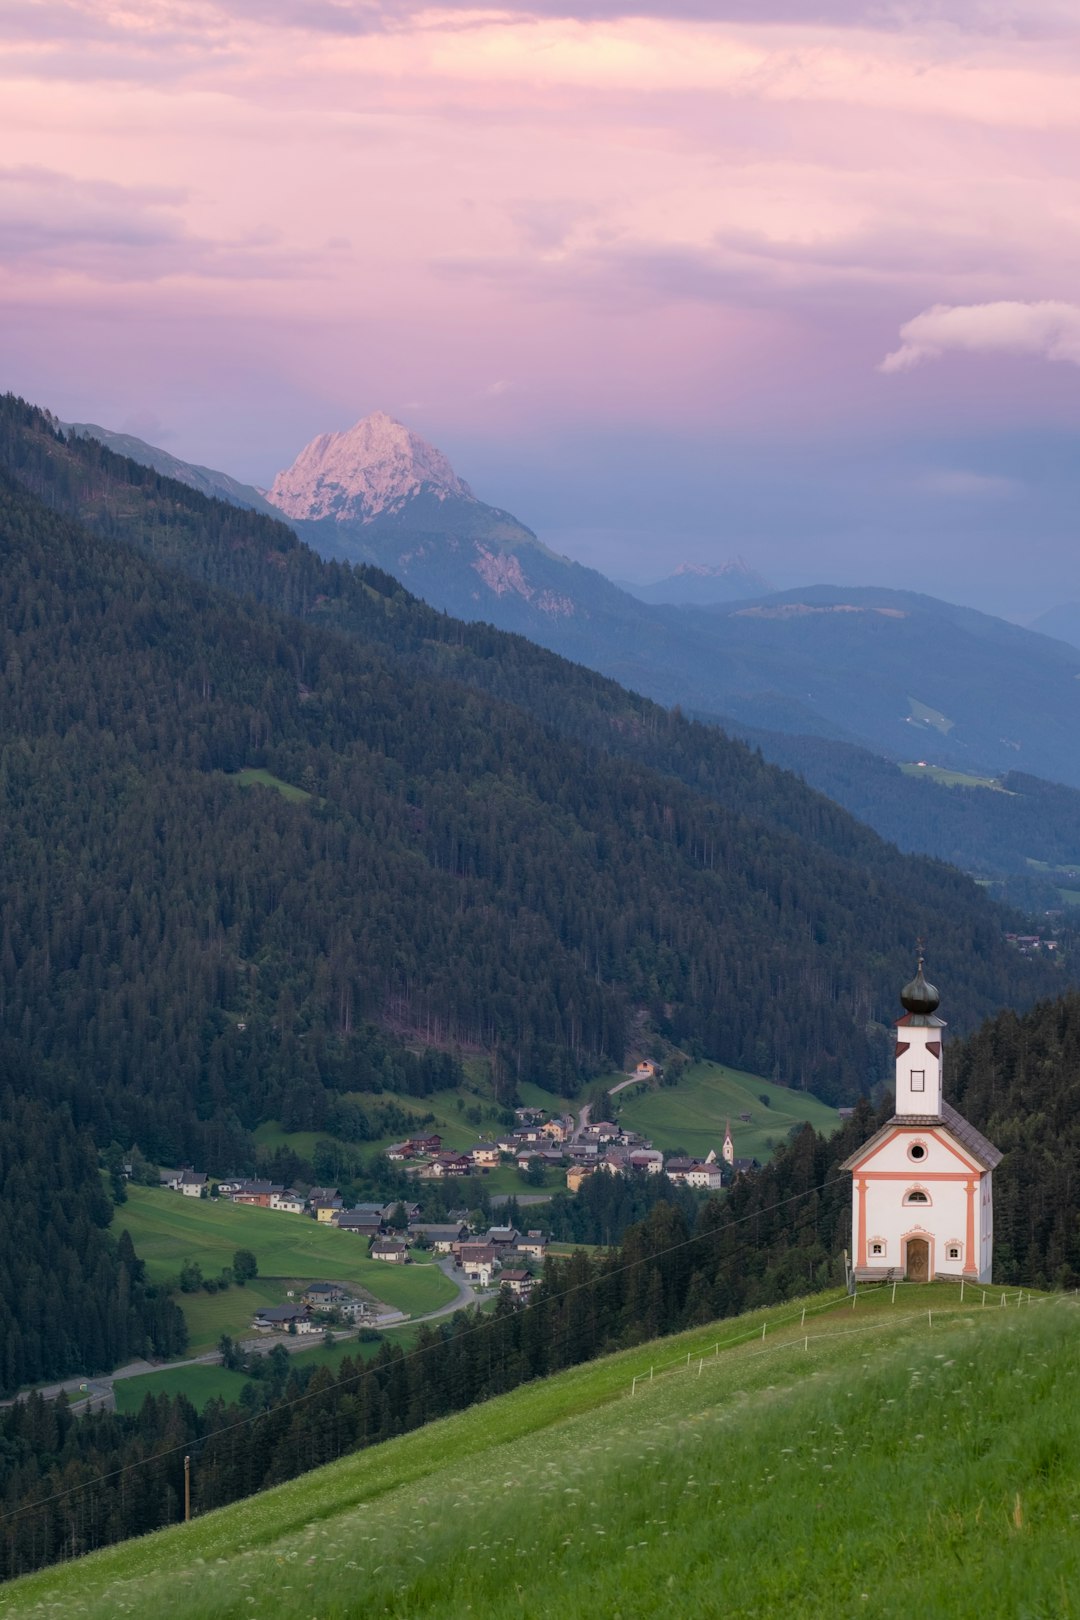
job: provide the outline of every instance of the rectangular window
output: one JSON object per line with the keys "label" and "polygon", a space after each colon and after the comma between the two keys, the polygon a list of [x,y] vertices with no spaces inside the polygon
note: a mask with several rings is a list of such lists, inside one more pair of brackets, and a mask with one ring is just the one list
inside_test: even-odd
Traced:
{"label": "rectangular window", "polygon": [[873,1243],[871,1246],[872,1253],[876,1256],[881,1256],[884,1252],[884,1245],[881,1243]]}
{"label": "rectangular window", "polygon": [[925,1091],[925,1071],[911,1071],[910,1076],[910,1085],[911,1091],[920,1093]]}

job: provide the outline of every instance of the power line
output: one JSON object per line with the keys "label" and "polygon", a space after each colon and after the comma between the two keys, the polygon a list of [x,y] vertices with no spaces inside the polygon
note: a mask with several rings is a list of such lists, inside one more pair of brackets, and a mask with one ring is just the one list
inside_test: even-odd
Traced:
{"label": "power line", "polygon": [[[645,1264],[654,1263],[704,1240],[717,1238],[723,1232],[783,1208],[846,1180],[846,1173],[829,1178],[821,1183],[728,1222],[726,1227],[695,1233],[665,1248],[624,1263],[606,1272],[603,1278],[589,1278],[564,1290],[553,1297],[550,1303],[556,1303]],[[0,1515],[0,1524],[120,1477],[134,1471],[190,1450],[191,1440],[186,1441],[35,1501],[23,1504]],[[328,1393],[324,1390],[308,1391],[266,1411],[258,1412],[215,1431],[203,1439],[216,1439],[252,1425],[269,1415],[291,1410]],[[402,1351],[402,1362],[407,1363],[443,1346],[440,1342]],[[491,1327],[491,1319],[483,1319],[457,1334],[458,1342]],[[348,1379],[336,1381],[336,1387],[342,1390],[372,1374],[372,1369],[366,1366]],[[745,1243],[735,1247],[734,1253],[753,1249],[756,1245]]]}

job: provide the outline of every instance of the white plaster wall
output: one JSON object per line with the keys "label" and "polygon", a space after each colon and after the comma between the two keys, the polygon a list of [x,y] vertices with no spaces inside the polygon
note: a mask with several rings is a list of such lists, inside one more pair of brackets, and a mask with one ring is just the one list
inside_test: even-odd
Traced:
{"label": "white plaster wall", "polygon": [[[944,1029],[931,1026],[897,1026],[897,1042],[909,1042],[909,1048],[896,1061],[896,1112],[900,1114],[936,1114],[940,1111],[942,1068],[941,1060],[926,1049],[931,1040],[940,1042],[944,1034]],[[911,1073],[922,1070],[926,1081],[922,1092],[911,1091]]]}
{"label": "white plaster wall", "polygon": [[[867,1266],[900,1267],[904,1264],[903,1240],[908,1234],[932,1238],[930,1262],[933,1273],[963,1275],[966,1258],[964,1253],[967,1215],[967,1194],[963,1183],[925,1184],[932,1201],[931,1205],[905,1206],[903,1200],[908,1185],[903,1182],[870,1181],[866,1195]],[[952,1239],[961,1244],[961,1258],[955,1261],[947,1260],[945,1246]],[[885,1239],[886,1249],[884,1257],[872,1254],[872,1242],[879,1238]]]}

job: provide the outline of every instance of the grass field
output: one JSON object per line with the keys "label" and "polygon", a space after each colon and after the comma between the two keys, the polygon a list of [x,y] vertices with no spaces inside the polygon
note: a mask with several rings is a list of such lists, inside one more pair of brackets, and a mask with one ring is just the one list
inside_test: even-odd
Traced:
{"label": "grass field", "polygon": [[131,1186],[127,1203],[117,1209],[113,1223],[116,1232],[126,1227],[153,1280],[175,1277],[185,1259],[196,1260],[209,1277],[231,1263],[236,1248],[248,1248],[256,1254],[260,1275],[253,1282],[212,1295],[201,1292],[176,1295],[187,1317],[192,1355],[213,1346],[224,1331],[236,1336],[246,1333],[256,1306],[283,1302],[287,1289],[315,1280],[354,1282],[388,1305],[412,1314],[422,1314],[454,1299],[454,1286],[433,1263],[393,1266],[368,1259],[366,1242],[301,1216],[211,1200],[188,1199],[166,1190]]}
{"label": "grass field", "polygon": [[205,1518],[33,1576],[0,1590],[0,1615],[107,1617],[158,1613],[176,1620],[222,1620],[271,1608],[283,1620],[345,1620],[359,1611],[411,1620],[467,1614],[479,1620],[605,1620],[830,1616],[891,1620],[910,1613],[952,1620],[1074,1620],[1080,1612],[1080,1361],[1074,1350],[1080,1318],[1075,1300],[1006,1301],[936,1284],[860,1295],[855,1303],[835,1294],[784,1307],[645,1346],[531,1385]]}
{"label": "grass field", "polygon": [[[557,1115],[569,1113],[576,1116],[582,1105],[580,1099],[574,1100],[555,1095],[530,1082],[519,1082],[516,1088],[520,1106],[524,1107],[544,1109],[550,1114]],[[615,1073],[605,1078],[614,1083],[626,1076]],[[590,1083],[590,1091],[598,1082]]]}
{"label": "grass field", "polygon": [[[247,1380],[242,1373],[229,1371],[221,1366],[191,1365],[115,1381],[114,1389],[118,1410],[137,1413],[147,1394],[182,1394],[200,1411],[207,1402],[220,1396],[227,1401],[236,1399]],[[418,1326],[407,1323],[384,1330],[378,1338],[362,1341],[352,1336],[326,1347],[320,1342],[313,1347],[290,1356],[290,1367],[326,1366],[334,1369],[348,1357],[358,1360],[370,1360],[386,1341],[408,1348],[416,1341]]]}
{"label": "grass field", "polygon": [[900,768],[905,775],[929,780],[946,787],[962,787],[983,788],[1004,793],[1009,792],[995,779],[931,765],[922,765],[916,762],[902,764]]}
{"label": "grass field", "polygon": [[[453,1151],[465,1151],[480,1140],[493,1141],[506,1129],[497,1118],[485,1117],[479,1125],[463,1118],[465,1109],[479,1106],[487,1116],[491,1099],[451,1089],[419,1099],[386,1092],[377,1094],[361,1093],[347,1094],[362,1106],[393,1103],[415,1116],[417,1133],[436,1132],[442,1137],[444,1148]],[[253,1133],[257,1144],[271,1150],[284,1145],[309,1161],[318,1142],[332,1139],[327,1132],[285,1132],[276,1120],[259,1125]],[[513,1164],[507,1164],[476,1180],[493,1193],[511,1193],[531,1190]],[[382,1152],[401,1136],[398,1132],[359,1145],[359,1151],[366,1155]],[[463,1183],[462,1204],[474,1203],[475,1188],[471,1180]],[[562,1110],[563,1101],[539,1092],[548,1098],[546,1104],[526,1104]],[[552,1173],[544,1184],[553,1189],[562,1183],[562,1176]],[[433,1121],[420,1122],[428,1114],[435,1116]],[[540,1088],[525,1087],[531,1094]]]}
{"label": "grass field", "polygon": [[279,778],[263,768],[245,768],[230,774],[230,780],[242,787],[262,786],[274,789],[290,802],[305,802],[313,798],[310,793]]}
{"label": "grass field", "polygon": [[1064,879],[1064,885],[1057,888],[1058,895],[1062,905],[1070,907],[1080,905],[1080,890],[1073,886],[1080,874],[1080,861],[1073,861],[1066,864],[1054,864],[1028,857],[1027,865],[1035,871],[1053,878]]}
{"label": "grass field", "polygon": [[117,1410],[127,1413],[138,1412],[147,1394],[174,1396],[182,1393],[199,1410],[210,1400],[221,1398],[228,1402],[238,1398],[246,1380],[242,1373],[229,1370],[221,1366],[194,1365],[190,1367],[172,1369],[114,1382],[114,1392]]}
{"label": "grass field", "polygon": [[954,727],[955,723],[942,713],[916,699],[909,696],[909,718],[914,722],[932,727],[946,736]]}
{"label": "grass field", "polygon": [[[704,1157],[711,1148],[720,1155],[726,1120],[730,1118],[736,1157],[755,1157],[765,1163],[776,1146],[785,1140],[792,1126],[807,1120],[814,1128],[828,1134],[839,1128],[838,1113],[807,1093],[795,1091],[715,1063],[703,1062],[689,1069],[673,1088],[636,1085],[618,1093],[614,1100],[618,1121],[652,1139],[656,1146],[666,1150],[682,1145],[692,1154]],[[750,1112],[751,1123],[739,1122],[739,1113]],[[768,1108],[760,1101],[762,1095],[771,1099]]]}
{"label": "grass field", "polygon": [[[459,1151],[471,1147],[479,1140],[493,1140],[504,1128],[498,1120],[485,1117],[480,1124],[470,1123],[464,1116],[465,1108],[478,1107],[486,1113],[492,1105],[489,1098],[454,1089],[434,1093],[422,1099],[388,1092],[345,1094],[363,1108],[393,1103],[415,1118],[417,1132],[441,1134],[445,1149]],[[288,1146],[309,1160],[317,1141],[331,1139],[328,1132],[285,1132],[276,1120],[259,1125],[254,1133],[257,1143],[270,1148]],[[399,1132],[356,1145],[361,1153],[368,1154],[382,1151],[401,1136]],[[429,1115],[433,1116],[433,1122],[425,1119]]]}

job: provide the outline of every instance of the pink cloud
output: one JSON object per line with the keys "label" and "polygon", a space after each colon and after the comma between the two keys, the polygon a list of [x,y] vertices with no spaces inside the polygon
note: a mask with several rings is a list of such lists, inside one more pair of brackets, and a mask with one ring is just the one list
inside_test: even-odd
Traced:
{"label": "pink cloud", "polygon": [[935,305],[900,327],[901,346],[884,358],[878,369],[887,373],[907,370],[952,351],[1034,356],[1080,365],[1080,305],[1050,300],[1027,303],[1004,300],[965,306]]}
{"label": "pink cloud", "polygon": [[[1070,298],[1080,258],[1080,218],[1073,199],[1080,130],[1067,12],[1052,0],[897,4],[865,0],[521,0],[494,7],[330,0],[152,0],[135,8],[102,0],[13,0],[0,17],[8,178],[0,178],[0,297],[43,312],[40,327],[62,351],[75,290],[91,286],[96,320],[129,333],[133,306],[214,373],[224,328],[278,383],[350,421],[363,409],[423,399],[432,433],[449,411],[506,435],[567,412],[641,422],[807,421],[902,412],[901,391],[881,389],[871,367],[908,311]],[[125,357],[139,404],[160,384]],[[226,380],[241,405],[254,366],[235,365]]]}

